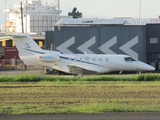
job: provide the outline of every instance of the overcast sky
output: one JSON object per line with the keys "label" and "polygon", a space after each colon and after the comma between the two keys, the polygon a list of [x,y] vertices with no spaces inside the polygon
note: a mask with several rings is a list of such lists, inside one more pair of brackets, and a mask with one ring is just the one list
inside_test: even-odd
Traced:
{"label": "overcast sky", "polygon": [[[160,0],[64,0],[60,0],[60,6],[62,11],[61,15],[67,15],[69,11],[70,12],[72,11],[73,7],[77,7],[77,10],[83,13],[83,17],[86,18],[104,18],[123,17],[128,17],[139,18],[140,5],[140,1],[141,1],[141,18],[157,18],[160,14]],[[15,4],[20,4],[20,2],[24,2],[24,0],[6,0],[1,0],[0,9],[0,25],[4,23],[5,19],[4,9],[5,7],[5,1],[6,1],[6,8],[11,7]],[[54,0],[41,0],[43,4],[44,3],[47,1],[48,4],[54,3],[56,1]]]}

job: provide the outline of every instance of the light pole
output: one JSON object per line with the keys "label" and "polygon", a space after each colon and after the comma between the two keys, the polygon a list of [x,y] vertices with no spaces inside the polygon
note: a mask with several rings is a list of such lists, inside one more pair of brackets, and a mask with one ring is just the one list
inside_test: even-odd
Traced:
{"label": "light pole", "polygon": [[26,0],[26,34],[27,32],[27,7],[28,1]]}
{"label": "light pole", "polygon": [[60,9],[60,0],[58,0],[58,12]]}
{"label": "light pole", "polygon": [[139,18],[141,18],[141,0],[140,0],[139,7]]}
{"label": "light pole", "polygon": [[4,23],[5,30],[5,34],[6,32],[6,0],[5,1],[5,11],[4,9],[5,15],[5,25]]}

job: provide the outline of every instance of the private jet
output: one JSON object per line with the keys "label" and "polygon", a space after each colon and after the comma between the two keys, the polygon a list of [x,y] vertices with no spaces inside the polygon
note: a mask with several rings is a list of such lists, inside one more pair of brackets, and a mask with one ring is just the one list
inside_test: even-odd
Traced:
{"label": "private jet", "polygon": [[145,63],[135,59],[128,55],[118,54],[86,54],[88,53],[80,54],[63,54],[57,51],[44,50],[39,47],[38,44],[27,34],[22,33],[18,34],[8,34],[8,36],[7,37],[13,40],[19,52],[19,56],[21,60],[23,60],[25,64],[38,65],[47,66],[52,68],[56,70],[71,74],[77,75],[81,77],[85,74],[100,74],[107,73],[115,71],[135,71],[139,72],[146,71],[151,71],[155,70],[155,68]]}

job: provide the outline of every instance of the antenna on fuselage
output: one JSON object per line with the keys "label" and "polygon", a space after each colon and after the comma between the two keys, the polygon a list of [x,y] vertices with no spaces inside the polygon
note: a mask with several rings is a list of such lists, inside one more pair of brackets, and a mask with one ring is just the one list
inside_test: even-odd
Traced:
{"label": "antenna on fuselage", "polygon": [[82,53],[87,54],[85,51]]}

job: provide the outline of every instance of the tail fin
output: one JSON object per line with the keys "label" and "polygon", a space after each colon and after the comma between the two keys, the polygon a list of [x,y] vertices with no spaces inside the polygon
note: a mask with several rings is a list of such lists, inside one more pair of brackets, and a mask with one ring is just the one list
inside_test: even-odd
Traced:
{"label": "tail fin", "polygon": [[22,33],[20,34],[11,34],[7,35],[10,36],[16,45],[17,48],[19,52],[19,56],[24,56],[36,54],[41,54],[39,53],[43,54],[43,51],[33,39],[27,34],[22,34]]}

